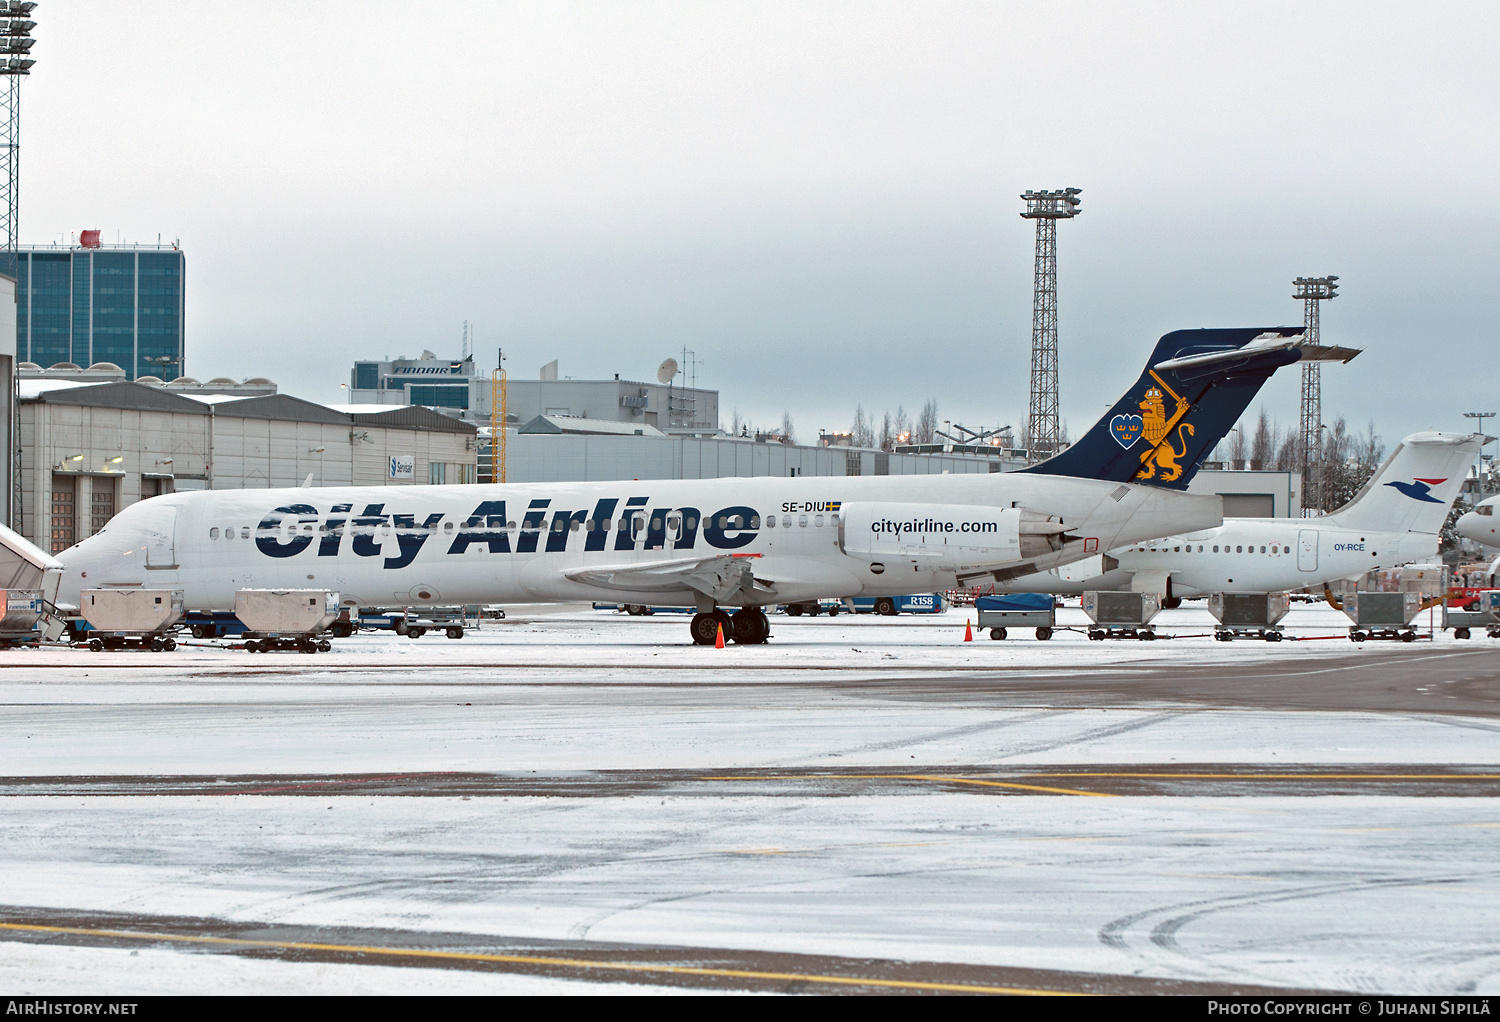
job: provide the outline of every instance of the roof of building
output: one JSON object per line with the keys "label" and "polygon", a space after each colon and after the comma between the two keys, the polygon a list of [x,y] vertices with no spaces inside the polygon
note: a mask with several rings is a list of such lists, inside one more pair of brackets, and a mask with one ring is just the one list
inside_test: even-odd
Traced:
{"label": "roof of building", "polygon": [[523,434],[636,435],[658,437],[666,437],[665,433],[651,425],[599,419],[591,419],[549,415],[538,415],[519,428],[516,432]]}
{"label": "roof of building", "polygon": [[211,414],[244,418],[348,425],[353,424],[454,433],[475,433],[475,426],[419,406],[329,406],[286,395],[182,394],[166,388],[121,381],[104,383],[75,380],[22,378],[19,382],[20,400],[30,402],[104,408],[123,408],[205,415]]}

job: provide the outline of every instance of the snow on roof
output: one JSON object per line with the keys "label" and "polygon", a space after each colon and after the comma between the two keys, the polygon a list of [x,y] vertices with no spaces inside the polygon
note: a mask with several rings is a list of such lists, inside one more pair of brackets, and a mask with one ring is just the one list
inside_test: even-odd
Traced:
{"label": "snow on roof", "polygon": [[636,435],[655,437],[663,437],[667,435],[655,427],[647,424],[588,418],[542,415],[538,415],[520,427],[517,433],[528,434],[567,433],[571,434]]}
{"label": "snow on roof", "polygon": [[93,386],[116,381],[47,379],[20,377],[18,381],[19,396],[21,400],[34,400],[43,393],[80,387]]}
{"label": "snow on roof", "polygon": [[356,404],[343,404],[331,403],[324,406],[335,411],[346,414],[377,414],[402,410],[411,406],[394,404],[374,404],[370,403]]}

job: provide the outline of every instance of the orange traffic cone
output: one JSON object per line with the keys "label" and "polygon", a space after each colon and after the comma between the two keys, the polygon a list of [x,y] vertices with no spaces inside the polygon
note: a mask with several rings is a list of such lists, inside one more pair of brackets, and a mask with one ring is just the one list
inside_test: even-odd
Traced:
{"label": "orange traffic cone", "polygon": [[972,623],[966,620],[965,634],[963,642],[973,642],[973,637],[971,625]]}
{"label": "orange traffic cone", "polygon": [[715,648],[720,649],[725,649],[725,642],[722,622],[718,626],[715,644]]}

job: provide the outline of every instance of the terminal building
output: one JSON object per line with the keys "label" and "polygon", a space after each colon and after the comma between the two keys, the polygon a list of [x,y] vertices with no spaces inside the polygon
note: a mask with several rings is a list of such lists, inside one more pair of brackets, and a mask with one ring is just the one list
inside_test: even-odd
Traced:
{"label": "terminal building", "polygon": [[[507,378],[505,407],[507,422],[521,426],[540,415],[625,423],[654,428],[671,435],[707,435],[719,432],[719,395],[717,391],[655,382],[648,383],[622,379],[618,374],[611,380],[578,380],[559,377],[556,360],[543,367],[537,379]],[[477,369],[472,356],[460,359],[442,359],[425,350],[419,357],[357,361],[350,375],[351,403],[427,406],[462,419],[482,423],[489,423],[494,384],[490,372]]]}
{"label": "terminal building", "polygon": [[118,368],[96,365],[89,370],[57,374],[24,367],[18,384],[21,440],[20,506],[11,527],[44,550],[57,552],[97,532],[122,508],[141,499],[176,491],[206,489],[257,489],[317,485],[400,485],[475,482],[477,450],[474,426],[420,407],[334,408],[278,393],[266,379],[210,385],[191,380],[131,382]]}
{"label": "terminal building", "polygon": [[105,362],[121,367],[127,380],[149,375],[170,381],[183,373],[184,341],[184,254],[175,244],[139,245],[102,245],[95,230],[81,233],[83,244],[26,247],[19,250],[16,265],[17,359],[47,367],[61,364],[82,367]]}

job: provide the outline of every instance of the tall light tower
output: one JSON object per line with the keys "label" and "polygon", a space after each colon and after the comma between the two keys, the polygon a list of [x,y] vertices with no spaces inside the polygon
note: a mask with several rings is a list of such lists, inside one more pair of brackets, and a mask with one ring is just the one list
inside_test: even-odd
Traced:
{"label": "tall light tower", "polygon": [[[0,4],[0,79],[0,99],[4,105],[0,112],[0,186],[5,190],[0,200],[0,271],[14,279],[17,275],[18,247],[19,150],[20,79],[29,74],[34,61],[28,56],[35,41],[30,34],[36,23],[28,17],[37,4],[28,0],[7,0]],[[6,523],[21,531],[21,459],[17,447],[19,440],[19,409],[16,393],[17,338],[15,329],[8,329],[8,336],[0,339],[0,400],[5,404],[0,413],[0,445],[4,484],[0,486],[0,515]]]}
{"label": "tall light tower", "polygon": [[[1483,421],[1488,418],[1496,418],[1496,412],[1464,412],[1464,417],[1478,420],[1478,426],[1481,437],[1485,436]],[[1482,442],[1479,473],[1481,477],[1480,482],[1482,488],[1486,481],[1484,477],[1484,463],[1486,459],[1483,453],[1484,440]]]}
{"label": "tall light tower", "polygon": [[1058,220],[1073,218],[1079,214],[1078,187],[1052,191],[1027,191],[1021,195],[1027,206],[1021,217],[1036,220],[1036,232],[1029,413],[1027,431],[1028,461],[1034,463],[1055,455],[1061,447],[1058,387],[1057,278],[1056,224]]}
{"label": "tall light tower", "polygon": [[[1302,464],[1304,513],[1311,510],[1323,511],[1321,422],[1321,361],[1310,360],[1303,363],[1299,443]],[[1320,301],[1336,298],[1338,276],[1330,276],[1316,278],[1296,277],[1294,297],[1304,302],[1304,334],[1299,346],[1310,347],[1320,346]]]}

